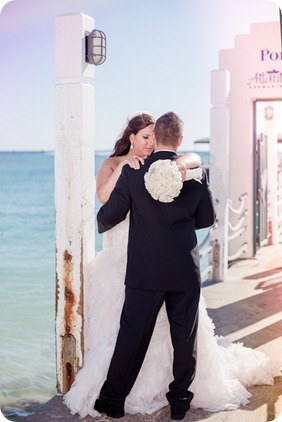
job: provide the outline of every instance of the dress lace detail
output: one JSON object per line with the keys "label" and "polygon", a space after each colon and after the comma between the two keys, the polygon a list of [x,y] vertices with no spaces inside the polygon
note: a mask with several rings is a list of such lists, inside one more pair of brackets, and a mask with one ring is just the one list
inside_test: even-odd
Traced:
{"label": "dress lace detail", "polygon": [[[104,235],[104,249],[99,253],[89,267],[91,284],[88,289],[86,308],[86,350],[84,364],[78,373],[70,391],[64,397],[64,402],[73,414],[77,413],[84,417],[89,414],[94,417],[100,414],[93,409],[94,404],[106,377],[110,361],[115,345],[119,324],[120,315],[124,298],[124,282],[127,250],[128,224],[128,215],[125,220]],[[274,376],[282,375],[276,362],[270,361],[266,355],[259,351],[244,347],[242,343],[232,343],[222,337],[214,336],[214,325],[207,313],[204,298],[201,296],[199,309],[198,351],[196,376],[189,389],[195,393],[191,406],[203,408],[209,411],[231,410],[248,403],[251,394],[245,387],[260,384],[272,384]],[[160,311],[150,345],[139,375],[133,388],[125,403],[125,409],[127,413],[146,413],[151,414],[168,404],[165,395],[168,389],[168,385],[172,380],[172,349],[166,312],[164,305]]]}
{"label": "dress lace detail", "polygon": [[103,251],[107,250],[108,249],[122,249],[125,251],[127,247],[128,238],[129,224],[129,214],[128,212],[126,219],[114,227],[110,230],[104,233],[103,238]]}

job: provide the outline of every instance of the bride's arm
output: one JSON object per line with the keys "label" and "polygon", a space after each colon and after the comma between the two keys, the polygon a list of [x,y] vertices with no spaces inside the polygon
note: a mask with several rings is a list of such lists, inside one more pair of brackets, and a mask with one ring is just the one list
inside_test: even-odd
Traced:
{"label": "bride's arm", "polygon": [[115,158],[108,158],[103,161],[98,172],[96,183],[96,193],[100,202],[104,204],[107,202],[112,192],[121,173],[123,165],[129,164],[131,168],[140,169],[140,163],[144,165],[144,158],[132,156],[133,157],[128,157],[121,161],[116,165]]}
{"label": "bride's arm", "polygon": [[200,167],[202,163],[201,157],[197,154],[193,152],[188,152],[178,157],[176,161],[177,164],[180,172],[181,172],[183,182],[186,178],[186,170],[188,169],[192,169]]}
{"label": "bride's arm", "polygon": [[[104,160],[101,165],[97,176],[96,183],[96,193],[100,202],[104,204],[108,201],[110,195],[113,190],[120,175],[124,165],[128,164],[132,167],[138,169],[140,166],[140,161],[143,165],[144,161],[143,157],[135,157],[131,156],[133,157],[128,157],[121,161],[116,165],[115,159],[111,157]],[[195,153],[189,152],[182,155],[177,158],[176,162],[182,175],[183,182],[186,178],[186,170],[189,169],[199,167],[201,164],[201,157]]]}

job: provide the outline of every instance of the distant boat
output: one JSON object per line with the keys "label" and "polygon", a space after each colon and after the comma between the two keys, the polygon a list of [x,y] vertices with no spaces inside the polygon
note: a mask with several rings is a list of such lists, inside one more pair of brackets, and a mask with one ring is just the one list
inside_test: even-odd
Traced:
{"label": "distant boat", "polygon": [[197,140],[193,142],[194,144],[194,151],[197,152],[203,151],[208,152],[209,152],[210,146],[210,142],[209,138],[204,138]]}

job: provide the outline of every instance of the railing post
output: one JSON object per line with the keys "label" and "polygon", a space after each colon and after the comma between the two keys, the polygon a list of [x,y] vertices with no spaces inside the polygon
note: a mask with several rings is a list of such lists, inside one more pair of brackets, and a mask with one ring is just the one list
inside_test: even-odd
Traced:
{"label": "railing post", "polygon": [[94,86],[89,83],[94,77],[94,66],[85,63],[85,35],[94,30],[94,19],[78,12],[78,14],[64,15],[56,17],[56,76],[59,80],[56,89],[56,132],[55,155],[55,202],[56,246],[56,337],[57,371],[57,390],[59,394],[68,391],[83,360],[84,346],[84,301],[83,297],[84,287],[87,280],[86,267],[94,256],[94,119]]}
{"label": "railing post", "polygon": [[210,147],[210,182],[215,202],[217,221],[216,227],[211,236],[212,245],[216,248],[217,264],[216,271],[212,272],[213,281],[220,281],[224,280],[226,274],[228,261],[228,249],[227,230],[228,220],[226,220],[226,207],[229,195],[229,159],[230,137],[230,115],[228,103],[229,99],[230,81],[230,76],[228,70],[217,70],[212,72],[211,77],[211,100],[212,106],[211,110]]}
{"label": "railing post", "polygon": [[213,262],[213,266],[212,279],[215,281],[219,281],[221,280],[220,267],[221,269],[220,254],[220,246],[217,240],[215,240],[213,246],[213,257],[212,255]]}

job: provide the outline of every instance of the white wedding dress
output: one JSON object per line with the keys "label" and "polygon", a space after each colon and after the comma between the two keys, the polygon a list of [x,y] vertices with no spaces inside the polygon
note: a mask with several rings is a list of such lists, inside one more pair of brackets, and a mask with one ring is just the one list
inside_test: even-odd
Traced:
{"label": "white wedding dress", "polygon": [[[84,364],[78,373],[70,391],[64,397],[64,402],[73,414],[77,413],[84,418],[88,414],[94,417],[100,415],[93,407],[106,377],[110,361],[112,356],[119,327],[120,316],[124,298],[124,283],[128,229],[128,217],[123,222],[104,234],[103,250],[96,256],[89,269],[91,285],[88,292],[86,307],[88,318],[85,322],[86,328],[86,350]],[[270,361],[266,355],[258,351],[244,347],[242,343],[232,343],[224,338],[214,336],[214,325],[207,313],[204,298],[201,297],[199,311],[198,348],[196,376],[189,389],[195,394],[191,406],[212,411],[236,409],[241,404],[246,404],[251,396],[245,386],[261,384],[272,384],[274,376],[280,375],[278,364]],[[130,394],[126,399],[125,410],[129,414],[140,413],[146,413],[151,414],[168,404],[165,394],[172,379],[172,349],[168,322],[165,309],[163,306],[158,316],[156,325],[147,354],[138,377]]]}

